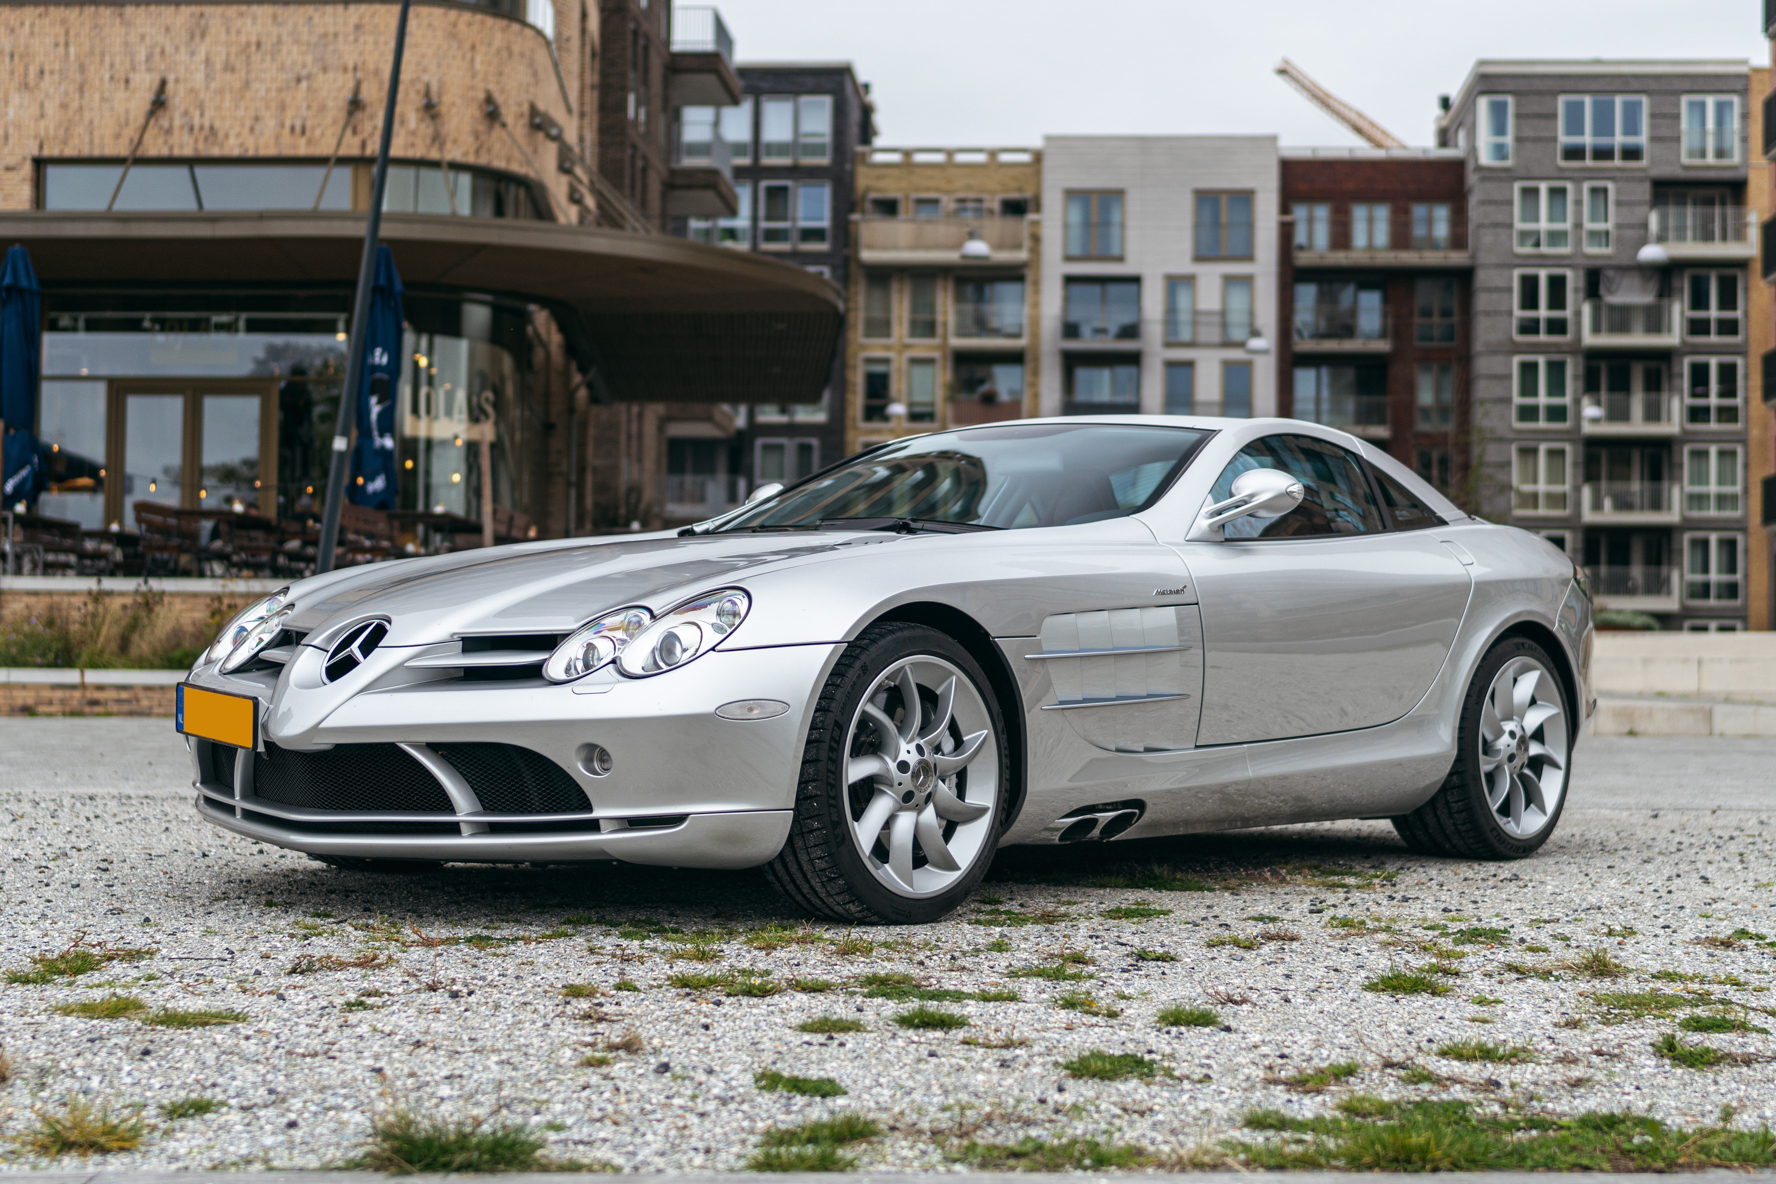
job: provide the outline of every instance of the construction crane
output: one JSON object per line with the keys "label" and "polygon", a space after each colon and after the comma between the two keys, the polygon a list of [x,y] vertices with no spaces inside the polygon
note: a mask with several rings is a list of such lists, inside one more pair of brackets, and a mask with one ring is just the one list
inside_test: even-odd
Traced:
{"label": "construction crane", "polygon": [[1386,149],[1404,148],[1408,146],[1358,110],[1329,92],[1288,59],[1284,57],[1274,70],[1316,105],[1373,147]]}

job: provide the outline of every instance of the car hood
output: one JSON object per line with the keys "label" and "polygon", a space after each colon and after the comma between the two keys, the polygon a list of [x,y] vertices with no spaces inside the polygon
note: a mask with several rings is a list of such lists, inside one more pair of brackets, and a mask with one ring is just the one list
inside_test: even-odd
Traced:
{"label": "car hood", "polygon": [[553,541],[373,565],[292,587],[297,607],[288,627],[305,632],[325,631],[318,641],[339,626],[370,617],[387,617],[392,626],[383,646],[432,644],[467,634],[564,634],[592,618],[623,606],[643,605],[657,612],[685,598],[770,570],[830,559],[862,547],[891,544],[900,536],[875,532],[800,532]]}

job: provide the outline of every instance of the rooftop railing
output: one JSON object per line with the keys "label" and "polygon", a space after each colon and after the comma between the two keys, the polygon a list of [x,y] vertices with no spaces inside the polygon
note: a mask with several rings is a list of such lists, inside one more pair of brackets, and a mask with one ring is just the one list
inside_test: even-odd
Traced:
{"label": "rooftop railing", "polygon": [[673,11],[672,35],[670,47],[673,53],[715,53],[731,63],[733,59],[733,40],[717,9],[712,6],[677,6]]}

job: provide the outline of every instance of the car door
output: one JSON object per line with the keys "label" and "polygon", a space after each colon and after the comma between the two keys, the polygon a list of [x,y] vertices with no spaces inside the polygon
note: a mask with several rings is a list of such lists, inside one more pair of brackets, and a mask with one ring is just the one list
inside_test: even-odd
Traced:
{"label": "car door", "polygon": [[1403,716],[1424,696],[1450,651],[1471,592],[1469,571],[1430,531],[1408,529],[1408,515],[1385,514],[1362,459],[1332,441],[1292,433],[1261,437],[1241,450],[1217,480],[1211,500],[1226,500],[1234,477],[1252,468],[1282,468],[1301,481],[1306,494],[1297,509],[1273,518],[1252,516],[1227,523],[1223,541],[1191,541],[1181,548],[1197,587],[1203,631],[1204,681],[1198,745],[1235,744],[1339,732],[1385,724]]}

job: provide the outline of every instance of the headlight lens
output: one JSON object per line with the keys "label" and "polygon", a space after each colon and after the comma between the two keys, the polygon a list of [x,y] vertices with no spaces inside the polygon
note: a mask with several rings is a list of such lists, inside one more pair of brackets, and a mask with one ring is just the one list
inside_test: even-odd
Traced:
{"label": "headlight lens", "polygon": [[282,630],[286,620],[294,611],[294,605],[285,604],[257,621],[239,635],[240,639],[220,661],[219,672],[227,674],[244,665],[265,649]]}
{"label": "headlight lens", "polygon": [[622,673],[632,676],[649,676],[682,666],[721,643],[740,625],[749,611],[750,599],[745,590],[723,589],[690,600],[663,614],[644,630],[618,655],[617,664]]}
{"label": "headlight lens", "polygon": [[239,612],[218,635],[211,645],[198,659],[198,665],[224,658],[243,643],[256,626],[288,604],[290,589],[286,587]]}
{"label": "headlight lens", "polygon": [[651,613],[645,608],[632,607],[619,610],[598,619],[576,631],[553,652],[543,667],[544,678],[559,683],[573,681],[606,665],[627,647],[634,637],[646,627],[651,619]]}

